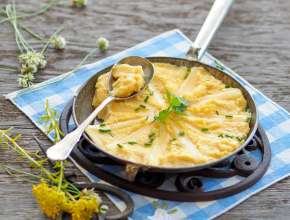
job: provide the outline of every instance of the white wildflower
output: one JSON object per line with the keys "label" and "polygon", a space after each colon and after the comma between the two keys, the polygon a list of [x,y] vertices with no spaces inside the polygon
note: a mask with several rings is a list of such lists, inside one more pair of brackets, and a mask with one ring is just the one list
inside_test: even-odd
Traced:
{"label": "white wildflower", "polygon": [[50,39],[50,43],[53,48],[58,49],[64,49],[66,45],[66,41],[65,38],[59,35],[58,36],[54,36]]}
{"label": "white wildflower", "polygon": [[24,88],[30,87],[32,84],[33,79],[34,81],[34,77],[32,73],[29,73],[25,74],[23,76],[23,74],[18,78],[18,82],[19,86],[23,87]]}
{"label": "white wildflower", "polygon": [[109,46],[109,42],[106,38],[102,37],[100,37],[100,39],[99,37],[97,41],[97,45],[99,49],[99,50],[103,52],[107,50]]}
{"label": "white wildflower", "polygon": [[71,0],[71,5],[75,7],[82,8],[80,7],[85,7],[87,4],[87,0]]}

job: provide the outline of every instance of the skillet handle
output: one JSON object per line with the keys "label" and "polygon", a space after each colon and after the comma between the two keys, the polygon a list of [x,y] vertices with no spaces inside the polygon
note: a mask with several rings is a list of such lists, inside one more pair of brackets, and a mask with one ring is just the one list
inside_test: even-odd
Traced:
{"label": "skillet handle", "polygon": [[234,1],[235,0],[215,0],[215,1],[211,9],[194,42],[192,46],[189,50],[187,54],[188,58],[191,59],[196,60],[200,60],[204,54],[207,48],[215,33],[221,24],[230,7]]}

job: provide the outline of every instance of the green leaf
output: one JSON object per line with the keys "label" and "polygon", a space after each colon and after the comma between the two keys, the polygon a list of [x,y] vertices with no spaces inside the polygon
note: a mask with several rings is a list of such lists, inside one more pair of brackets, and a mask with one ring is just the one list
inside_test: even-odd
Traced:
{"label": "green leaf", "polygon": [[183,131],[181,131],[177,134],[180,136],[184,136],[185,134],[185,132]]}
{"label": "green leaf", "polygon": [[167,92],[166,95],[167,99],[169,103],[169,105],[167,109],[160,111],[158,115],[154,117],[154,119],[159,121],[162,122],[169,116],[169,114],[173,112],[177,114],[180,114],[184,112],[188,106],[187,102],[180,97],[179,96],[175,96]]}
{"label": "green leaf", "polygon": [[122,144],[118,144],[116,145],[120,148],[123,148],[123,145]]}
{"label": "green leaf", "polygon": [[159,205],[158,206],[158,202],[159,201],[155,200],[153,201],[152,202],[152,206],[156,209],[157,209]]}
{"label": "green leaf", "polygon": [[112,132],[111,131],[111,129],[107,128],[99,128],[98,131],[104,133]]}
{"label": "green leaf", "polygon": [[158,115],[159,116],[154,116],[154,119],[162,122],[169,116],[170,112],[168,109],[167,109],[160,111]]}
{"label": "green leaf", "polygon": [[161,206],[161,208],[166,209],[168,208],[168,203],[167,202],[163,202]]}
{"label": "green leaf", "polygon": [[144,102],[147,103],[149,98],[148,94],[144,99]]}

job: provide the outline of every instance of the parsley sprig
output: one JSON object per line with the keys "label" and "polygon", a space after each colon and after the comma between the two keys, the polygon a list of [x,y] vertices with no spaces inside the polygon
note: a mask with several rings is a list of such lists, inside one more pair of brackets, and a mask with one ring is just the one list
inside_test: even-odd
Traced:
{"label": "parsley sprig", "polygon": [[188,106],[187,102],[185,100],[178,96],[173,95],[173,94],[168,93],[166,94],[169,104],[168,108],[164,109],[165,110],[160,111],[158,115],[154,117],[154,120],[158,121],[163,122],[168,118],[171,113],[181,114],[185,111]]}

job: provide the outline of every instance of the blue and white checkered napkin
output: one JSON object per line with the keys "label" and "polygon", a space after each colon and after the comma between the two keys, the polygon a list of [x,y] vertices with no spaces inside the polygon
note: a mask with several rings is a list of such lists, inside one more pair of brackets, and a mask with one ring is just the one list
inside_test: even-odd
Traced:
{"label": "blue and white checkered napkin", "polygon": [[[246,81],[230,69],[224,66],[224,70],[241,82],[250,92],[253,96],[258,107],[260,115],[260,123],[265,130],[271,144],[272,154],[272,159],[270,167],[264,177],[252,187],[242,192],[227,198],[208,202],[193,202],[189,203],[175,202],[167,202],[168,208],[178,210],[170,216],[174,219],[210,219],[222,214],[256,193],[264,189],[274,183],[290,175],[290,115],[288,112],[265,96],[254,88]],[[45,99],[48,99],[51,106],[61,112],[68,100],[70,100],[77,89],[88,79],[98,71],[114,63],[123,57],[131,55],[148,56],[161,56],[184,57],[188,49],[192,42],[187,38],[178,30],[174,30],[162,34],[115,55],[92,64],[86,65],[80,68],[77,72],[65,74],[34,86],[30,88],[11,93],[5,96],[10,100],[34,122],[43,131],[42,125],[38,123],[38,119],[44,112],[44,105]],[[131,219],[147,219],[155,213],[155,209],[152,204],[153,199],[140,195],[130,193],[135,203],[135,210]],[[204,184],[207,185],[207,189],[214,189],[220,186],[229,186],[240,180],[237,176],[230,178],[211,181],[206,179]],[[210,55],[206,54],[202,61],[210,65],[214,66],[222,64]],[[117,206],[120,206],[120,202],[114,200]],[[162,203],[162,201],[157,202]]]}

